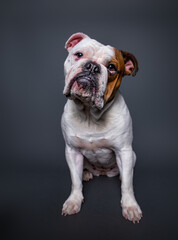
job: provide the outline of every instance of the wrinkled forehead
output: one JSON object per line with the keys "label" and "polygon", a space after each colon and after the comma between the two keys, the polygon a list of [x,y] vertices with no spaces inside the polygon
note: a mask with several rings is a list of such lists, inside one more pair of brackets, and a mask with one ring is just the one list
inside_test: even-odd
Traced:
{"label": "wrinkled forehead", "polygon": [[85,39],[84,39],[72,49],[72,54],[73,54],[79,51],[83,53],[85,57],[100,64],[104,64],[104,65],[110,61],[115,55],[114,48],[108,45],[104,45],[93,39],[87,38]]}

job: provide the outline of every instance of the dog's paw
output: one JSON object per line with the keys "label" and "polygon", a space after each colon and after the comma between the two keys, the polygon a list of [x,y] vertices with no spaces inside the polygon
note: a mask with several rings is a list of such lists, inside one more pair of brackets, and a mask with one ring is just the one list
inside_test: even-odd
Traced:
{"label": "dog's paw", "polygon": [[86,181],[90,181],[88,180],[93,179],[93,174],[90,172],[86,170],[84,170],[83,173],[83,180]]}
{"label": "dog's paw", "polygon": [[81,208],[81,204],[83,200],[83,197],[82,199],[78,198],[75,198],[69,197],[65,202],[63,205],[62,211],[62,215],[67,216],[65,215],[70,215],[75,214],[79,212]]}
{"label": "dog's paw", "polygon": [[134,204],[136,205],[127,206],[123,206],[122,204],[122,213],[125,219],[127,219],[133,222],[133,223],[137,222],[138,224],[142,217],[142,212],[138,204]]}

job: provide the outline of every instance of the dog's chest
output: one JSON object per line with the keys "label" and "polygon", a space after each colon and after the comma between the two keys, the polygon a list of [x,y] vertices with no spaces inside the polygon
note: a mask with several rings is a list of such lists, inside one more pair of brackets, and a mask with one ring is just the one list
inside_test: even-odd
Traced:
{"label": "dog's chest", "polygon": [[85,137],[82,133],[82,135],[76,133],[73,137],[71,134],[71,141],[72,145],[76,148],[83,149],[90,151],[90,150],[93,151],[99,149],[108,147],[107,146],[107,139],[103,138],[104,137],[99,138],[94,135],[93,137],[92,134],[87,134]]}
{"label": "dog's chest", "polygon": [[62,127],[65,140],[66,144],[80,152],[89,160],[92,162],[107,163],[108,161],[112,162],[115,157],[114,153],[116,148],[122,148],[123,144],[128,140],[126,139],[131,139],[131,125],[130,116],[124,101],[120,95],[119,99],[116,99],[120,104],[115,103],[110,109],[105,112],[99,120],[92,119],[92,116],[88,117],[87,118],[87,114],[83,115],[77,108],[73,101],[68,101],[65,107],[64,113],[62,119]]}
{"label": "dog's chest", "polygon": [[73,121],[67,129],[68,129],[67,134],[67,138],[69,145],[76,149],[91,162],[94,163],[104,164],[109,163],[110,160],[113,159],[113,152],[111,148],[111,131],[109,131],[109,129],[101,127],[101,126],[97,127],[93,125],[88,126],[86,122],[80,123],[80,127],[79,128],[78,122]]}
{"label": "dog's chest", "polygon": [[113,151],[110,149],[107,138],[92,136],[91,135],[85,138],[77,135],[75,136],[71,136],[72,145],[76,148],[90,161],[94,163],[105,164],[109,164],[110,160],[113,159]]}

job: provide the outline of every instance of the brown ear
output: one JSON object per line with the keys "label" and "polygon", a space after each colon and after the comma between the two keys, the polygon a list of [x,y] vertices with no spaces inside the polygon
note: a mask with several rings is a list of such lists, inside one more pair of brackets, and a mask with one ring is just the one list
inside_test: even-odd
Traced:
{"label": "brown ear", "polygon": [[138,70],[138,64],[137,60],[134,55],[130,53],[125,51],[121,51],[124,61],[125,69],[124,75],[128,75],[132,74],[132,76],[135,76]]}

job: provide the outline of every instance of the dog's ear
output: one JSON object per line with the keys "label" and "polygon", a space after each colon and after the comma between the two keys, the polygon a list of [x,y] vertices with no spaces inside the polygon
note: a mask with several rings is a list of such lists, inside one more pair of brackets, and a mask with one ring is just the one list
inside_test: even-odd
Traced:
{"label": "dog's ear", "polygon": [[69,51],[77,44],[82,40],[85,38],[89,38],[86,34],[82,33],[78,32],[80,33],[76,33],[72,35],[71,36],[67,41],[65,45],[65,48]]}
{"label": "dog's ear", "polygon": [[128,75],[132,74],[132,76],[135,76],[138,70],[138,64],[137,60],[134,55],[130,53],[125,51],[121,51],[124,61],[125,69],[124,75]]}

